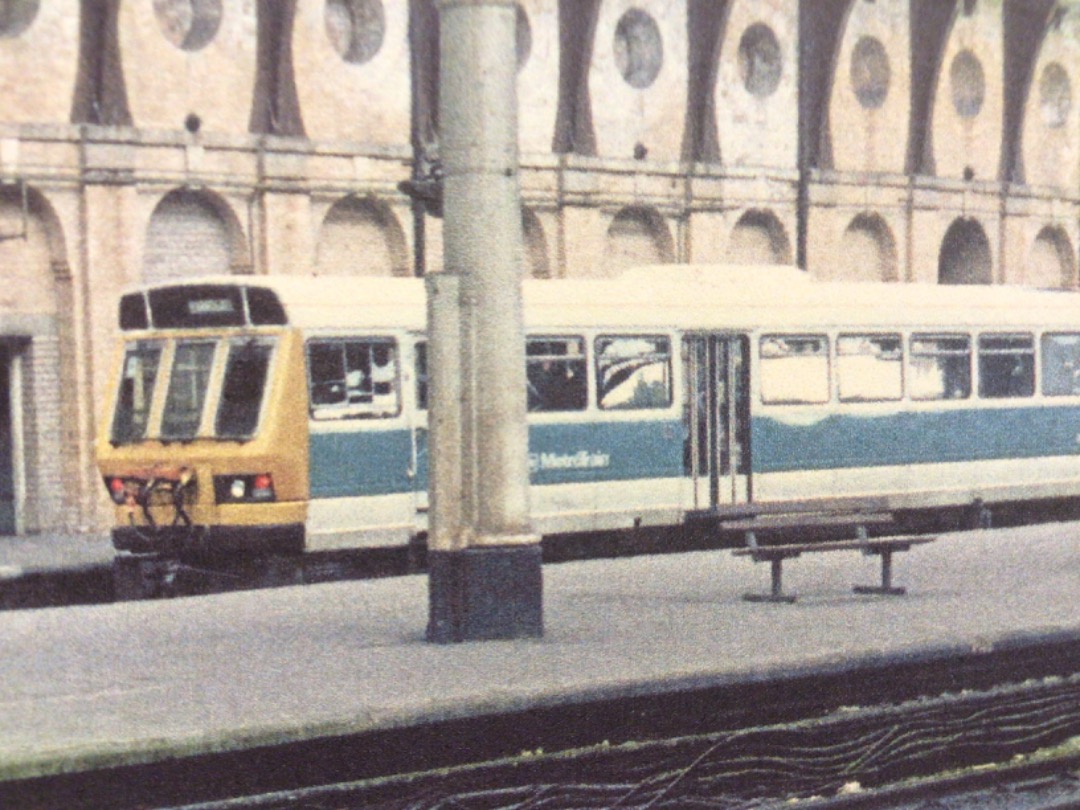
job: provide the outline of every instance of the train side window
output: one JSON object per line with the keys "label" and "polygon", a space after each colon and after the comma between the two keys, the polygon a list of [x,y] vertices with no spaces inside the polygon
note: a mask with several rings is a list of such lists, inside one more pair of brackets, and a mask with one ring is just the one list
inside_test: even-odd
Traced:
{"label": "train side window", "polygon": [[396,343],[388,338],[364,338],[360,339],[315,340],[308,343],[309,390],[312,414],[315,419],[372,418],[396,416],[400,411]]}
{"label": "train side window", "polygon": [[164,439],[183,440],[193,439],[197,436],[201,421],[217,344],[213,342],[179,341],[176,346],[167,392],[160,434]]}
{"label": "train side window", "polygon": [[602,409],[652,409],[669,407],[672,402],[672,369],[670,339],[663,336],[604,336],[596,339],[595,344],[597,383],[597,404]]}
{"label": "train side window", "polygon": [[112,442],[124,443],[142,440],[146,435],[148,419],[162,354],[161,344],[140,341],[128,346],[124,357],[119,394],[112,426]]}
{"label": "train side window", "polygon": [[1080,333],[1047,333],[1041,337],[1042,377],[1042,393],[1047,396],[1061,396],[1080,395]]}
{"label": "train side window", "polygon": [[528,337],[526,343],[527,409],[532,412],[576,411],[585,409],[587,402],[587,374],[583,337]]}
{"label": "train side window", "polygon": [[415,359],[416,401],[418,410],[426,410],[428,407],[428,384],[427,347],[426,342],[420,342],[415,345]]}
{"label": "train side window", "polygon": [[762,401],[768,404],[819,404],[830,400],[830,370],[828,337],[824,335],[764,335],[760,342],[760,372]]}
{"label": "train side window", "polygon": [[978,355],[979,359],[979,396],[985,398],[1013,398],[1033,396],[1035,388],[1035,356],[1033,336],[1028,334],[984,334],[979,337]]}
{"label": "train side window", "polygon": [[221,397],[215,421],[215,434],[222,438],[250,438],[258,426],[273,346],[269,343],[250,340],[238,340],[230,343]]}
{"label": "train side window", "polygon": [[914,400],[968,399],[971,394],[971,338],[967,335],[913,334],[910,340],[910,378],[908,382],[909,395]]}
{"label": "train side window", "polygon": [[846,402],[893,401],[902,398],[903,384],[902,340],[899,334],[880,334],[876,335],[840,335],[837,344],[837,368],[839,399]]}

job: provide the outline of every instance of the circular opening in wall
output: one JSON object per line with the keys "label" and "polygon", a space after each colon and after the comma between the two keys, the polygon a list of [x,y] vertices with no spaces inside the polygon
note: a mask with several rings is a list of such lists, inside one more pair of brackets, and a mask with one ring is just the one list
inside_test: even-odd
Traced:
{"label": "circular opening in wall", "polygon": [[743,33],[738,50],[738,59],[740,73],[745,89],[756,97],[766,97],[775,92],[781,78],[782,66],[782,55],[779,43],[773,31],[764,23],[755,23]]}
{"label": "circular opening in wall", "polygon": [[959,115],[964,118],[972,118],[978,115],[982,107],[985,96],[985,82],[983,70],[977,57],[968,49],[957,54],[952,63],[950,70],[950,77],[953,105]]}
{"label": "circular opening in wall", "polygon": [[197,114],[189,113],[184,120],[184,128],[190,133],[195,134],[201,129],[201,119]]}
{"label": "circular opening in wall", "polygon": [[14,38],[25,32],[30,26],[36,17],[40,6],[40,0],[6,0],[0,3],[0,38]]}
{"label": "circular opening in wall", "polygon": [[1059,63],[1050,63],[1043,69],[1039,84],[1040,92],[1040,106],[1043,119],[1046,125],[1051,128],[1061,128],[1066,122],[1071,109],[1071,83],[1067,72]]}
{"label": "circular opening in wall", "polygon": [[162,33],[173,45],[186,51],[198,51],[211,42],[217,34],[223,15],[221,0],[153,0],[153,10]]}
{"label": "circular opening in wall", "polygon": [[324,14],[327,34],[333,46],[344,61],[354,64],[362,64],[373,58],[381,48],[385,36],[386,24],[384,7],[381,0],[327,0]]}
{"label": "circular opening in wall", "polygon": [[626,82],[636,89],[648,88],[657,78],[663,63],[663,46],[659,28],[652,16],[639,8],[632,8],[623,14],[616,26],[613,46],[616,66]]}
{"label": "circular opening in wall", "polygon": [[527,14],[520,4],[516,4],[516,49],[517,69],[521,70],[528,60],[531,54],[532,40],[532,34],[529,19]]}
{"label": "circular opening in wall", "polygon": [[863,36],[857,42],[852,53],[850,70],[852,87],[861,107],[868,109],[876,109],[882,106],[888,94],[891,75],[889,60],[884,45],[877,39],[870,36]]}

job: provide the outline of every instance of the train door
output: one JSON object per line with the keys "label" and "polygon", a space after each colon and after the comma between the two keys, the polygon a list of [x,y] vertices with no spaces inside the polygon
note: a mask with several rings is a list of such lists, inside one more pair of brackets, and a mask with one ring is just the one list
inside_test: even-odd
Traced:
{"label": "train door", "polygon": [[409,409],[412,416],[411,428],[412,434],[412,459],[409,473],[412,480],[416,512],[416,522],[419,529],[423,530],[427,528],[429,473],[428,389],[427,342],[413,335],[412,392],[414,407]]}
{"label": "train door", "polygon": [[692,480],[694,510],[709,510],[750,501],[753,497],[750,470],[749,339],[746,335],[688,335],[684,340],[683,351],[685,372],[687,445],[685,455],[686,473]]}

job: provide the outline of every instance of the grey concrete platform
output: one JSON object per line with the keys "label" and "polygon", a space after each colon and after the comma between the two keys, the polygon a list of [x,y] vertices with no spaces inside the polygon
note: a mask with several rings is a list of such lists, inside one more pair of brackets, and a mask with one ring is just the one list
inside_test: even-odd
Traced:
{"label": "grey concrete platform", "polygon": [[742,600],[744,591],[768,588],[768,568],[724,550],[545,566],[545,636],[538,640],[435,645],[424,642],[428,603],[425,576],[348,582],[160,601],[3,613],[0,621],[0,781],[209,753],[606,697],[628,696],[776,677],[784,673],[909,653],[981,650],[1044,634],[1080,634],[1080,524],[1051,524],[1019,529],[949,535],[896,557],[896,582],[909,588],[906,597],[856,596],[850,586],[877,580],[880,563],[853,551],[805,555],[785,566],[785,587],[800,595],[795,605],[755,604]]}
{"label": "grey concrete platform", "polygon": [[15,579],[27,575],[60,570],[67,571],[109,566],[115,553],[109,535],[103,533],[59,535],[48,534],[0,537],[0,581]]}

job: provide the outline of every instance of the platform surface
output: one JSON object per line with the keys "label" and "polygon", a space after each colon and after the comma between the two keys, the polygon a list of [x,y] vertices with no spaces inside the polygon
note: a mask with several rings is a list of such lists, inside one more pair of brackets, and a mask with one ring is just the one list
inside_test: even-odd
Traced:
{"label": "platform surface", "polygon": [[424,641],[428,606],[426,576],[357,581],[147,602],[0,613],[0,780],[283,742],[604,697],[657,693],[689,686],[717,685],[900,655],[987,649],[1013,640],[1050,634],[1080,634],[1080,523],[952,534],[897,556],[894,576],[909,592],[903,598],[852,594],[851,586],[877,580],[880,561],[851,551],[803,555],[785,568],[785,588],[800,595],[795,605],[750,604],[741,597],[748,590],[768,588],[769,569],[725,550],[544,566],[545,636],[534,640],[436,645]]}

